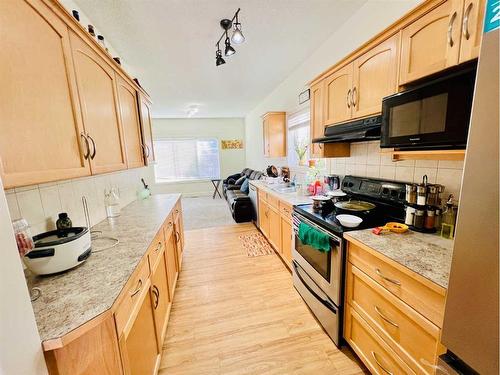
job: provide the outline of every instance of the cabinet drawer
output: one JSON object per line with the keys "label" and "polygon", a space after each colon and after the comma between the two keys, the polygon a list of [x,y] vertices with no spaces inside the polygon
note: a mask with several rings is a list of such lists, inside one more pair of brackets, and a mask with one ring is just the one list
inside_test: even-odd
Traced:
{"label": "cabinet drawer", "polygon": [[428,319],[438,327],[442,327],[442,323],[444,314],[445,296],[445,289],[433,283],[419,275],[409,270],[373,250],[367,250],[349,241],[348,254],[348,260],[355,266],[364,272],[384,288],[412,307]]}
{"label": "cabinet drawer", "polygon": [[348,262],[347,269],[347,301],[371,327],[382,337],[387,344],[417,372],[426,372],[421,365],[423,360],[429,363],[435,363],[439,342],[438,344],[440,329],[374,281],[362,271]]}
{"label": "cabinet drawer", "polygon": [[153,273],[156,264],[158,260],[162,254],[165,247],[165,241],[163,229],[162,227],[155,237],[150,246],[147,253],[148,254],[149,268],[151,273]]}
{"label": "cabinet drawer", "polygon": [[133,318],[132,313],[139,301],[142,290],[146,287],[149,275],[149,267],[147,259],[143,258],[132,278],[127,283],[124,289],[122,290],[121,301],[115,313],[115,317],[118,334],[119,336],[129,321]]}
{"label": "cabinet drawer", "polygon": [[345,338],[353,349],[368,368],[372,374],[392,374],[396,375],[403,374],[416,374],[397,355],[369,326],[351,306],[346,305],[345,318]]}
{"label": "cabinet drawer", "polygon": [[270,194],[267,195],[267,200],[268,204],[278,210],[279,208],[279,199],[276,197]]}
{"label": "cabinet drawer", "polygon": [[282,201],[279,202],[280,208],[280,212],[283,218],[290,221],[291,223],[292,218],[293,206],[289,204]]}
{"label": "cabinet drawer", "polygon": [[267,200],[268,194],[264,191],[260,189],[258,189],[258,196],[259,200],[263,200],[261,201],[267,202]]}

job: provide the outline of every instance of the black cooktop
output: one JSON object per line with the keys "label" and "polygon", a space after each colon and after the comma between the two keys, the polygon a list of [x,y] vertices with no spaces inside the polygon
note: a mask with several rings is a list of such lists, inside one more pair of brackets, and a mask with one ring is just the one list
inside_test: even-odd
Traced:
{"label": "black cooktop", "polygon": [[[347,195],[342,200],[356,199],[374,203],[377,207],[372,210],[364,212],[349,212],[335,207],[333,201],[328,201],[321,210],[314,210],[312,204],[298,205],[294,207],[294,211],[302,215],[316,224],[329,230],[339,235],[347,231],[365,229],[383,225],[387,222],[391,221],[404,222],[404,216],[405,184],[400,182],[365,178],[353,176],[345,176],[342,182],[342,189]],[[336,217],[339,214],[351,214],[362,218],[363,222],[357,228],[348,228],[342,226]]]}

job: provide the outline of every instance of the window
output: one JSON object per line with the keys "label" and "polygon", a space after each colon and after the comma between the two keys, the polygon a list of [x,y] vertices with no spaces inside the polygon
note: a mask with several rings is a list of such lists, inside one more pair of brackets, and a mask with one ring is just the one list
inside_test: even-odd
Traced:
{"label": "window", "polygon": [[220,178],[219,144],[217,139],[158,139],[154,141],[154,146],[157,162],[155,167],[156,182],[200,180],[216,179]]}
{"label": "window", "polygon": [[[289,115],[287,119],[288,135],[287,143],[288,147],[287,153],[289,165],[293,166],[304,165],[309,158],[310,128],[310,113],[309,108]],[[299,155],[303,155],[301,160]]]}

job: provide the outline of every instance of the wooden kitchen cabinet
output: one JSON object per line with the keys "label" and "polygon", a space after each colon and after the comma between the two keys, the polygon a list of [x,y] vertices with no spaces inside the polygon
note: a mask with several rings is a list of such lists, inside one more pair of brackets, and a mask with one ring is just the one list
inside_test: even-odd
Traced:
{"label": "wooden kitchen cabinet", "polygon": [[284,157],[287,155],[286,144],[286,112],[268,112],[262,116],[263,124],[264,157]]}
{"label": "wooden kitchen cabinet", "polygon": [[351,63],[335,71],[324,80],[324,97],[323,120],[323,126],[344,122],[352,118],[352,112],[351,107],[353,106],[352,102],[353,84],[353,64]]}
{"label": "wooden kitchen cabinet", "polygon": [[160,356],[160,351],[157,344],[156,332],[152,300],[149,290],[151,284],[149,279],[141,292],[137,310],[135,317],[129,325],[125,329],[119,341],[120,345],[124,374],[129,375],[136,375],[155,374],[159,366]]}
{"label": "wooden kitchen cabinet", "polygon": [[90,161],[93,174],[102,173],[125,169],[127,165],[121,124],[120,123],[115,71],[88,45],[75,34],[70,33],[79,97],[82,109],[82,114],[85,130],[91,145]]}
{"label": "wooden kitchen cabinet", "polygon": [[117,87],[119,103],[121,124],[122,124],[124,141],[125,145],[127,165],[128,168],[144,167],[144,155],[141,131],[141,126],[139,118],[139,112],[137,104],[137,91],[121,77],[117,75]]}
{"label": "wooden kitchen cabinet", "polygon": [[292,226],[291,222],[282,216],[280,220],[281,226],[281,251],[282,257],[289,267],[291,267],[292,257],[292,253],[293,233]]}
{"label": "wooden kitchen cabinet", "polygon": [[165,338],[171,302],[168,285],[166,262],[166,256],[165,251],[163,251],[157,262],[151,278],[152,281],[151,286],[151,297],[153,305],[154,317],[158,341],[158,343],[160,350]]}
{"label": "wooden kitchen cabinet", "polygon": [[400,84],[404,84],[438,72],[447,68],[458,64],[460,51],[463,0],[447,0],[406,27],[402,31],[401,38],[401,49]]}
{"label": "wooden kitchen cabinet", "polygon": [[382,99],[387,96],[396,93],[398,88],[397,79],[397,70],[399,54],[399,34],[396,34],[373,48],[360,57],[355,60],[353,64],[353,85],[351,93],[351,102],[352,118],[360,118],[376,114],[381,113],[382,109]]}
{"label": "wooden kitchen cabinet", "polygon": [[140,115],[142,136],[144,153],[147,166],[155,162],[155,156],[153,144],[152,125],[152,121],[151,102],[146,96],[139,92],[138,101],[139,99]]}
{"label": "wooden kitchen cabinet", "polygon": [[173,230],[169,233],[171,234],[166,239],[166,252],[165,256],[167,272],[167,276],[169,292],[170,300],[174,301],[173,300],[174,292],[179,272],[177,255],[175,237]]}
{"label": "wooden kitchen cabinet", "polygon": [[0,49],[2,86],[0,93],[0,174],[5,188],[20,186],[90,175],[89,163],[84,159],[85,145],[82,141],[80,134],[84,131],[79,112],[78,96],[71,54],[71,49],[67,26],[41,0],[0,1],[0,37],[2,48]]}
{"label": "wooden kitchen cabinet", "polygon": [[474,59],[478,57],[483,33],[483,28],[486,4],[486,0],[466,0],[464,3],[462,23],[462,34],[461,39],[459,63],[465,62]]}
{"label": "wooden kitchen cabinet", "polygon": [[274,249],[281,253],[281,235],[280,220],[280,216],[279,211],[275,207],[269,206],[268,210],[269,220],[269,240]]}
{"label": "wooden kitchen cabinet", "polygon": [[261,199],[259,199],[259,227],[262,233],[263,233],[265,237],[269,238],[270,232],[269,208],[269,207],[266,202]]}
{"label": "wooden kitchen cabinet", "polygon": [[173,222],[174,233],[178,267],[179,271],[180,271],[182,263],[184,247],[184,229],[182,212],[181,205],[181,201],[179,201],[174,209]]}
{"label": "wooden kitchen cabinet", "polygon": [[[312,86],[310,90],[310,135],[311,139],[323,137],[325,128],[323,120],[323,111],[324,89],[323,82],[319,82],[318,84]],[[317,158],[323,158],[323,149],[324,149],[322,144],[311,143],[310,152],[310,157]]]}

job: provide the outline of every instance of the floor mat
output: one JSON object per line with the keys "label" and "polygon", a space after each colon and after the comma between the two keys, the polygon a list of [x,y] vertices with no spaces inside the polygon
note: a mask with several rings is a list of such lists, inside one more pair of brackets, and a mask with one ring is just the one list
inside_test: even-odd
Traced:
{"label": "floor mat", "polygon": [[269,243],[265,237],[260,233],[253,233],[248,235],[240,235],[239,238],[242,242],[243,247],[246,249],[248,257],[254,257],[266,255],[270,255],[274,254],[274,251]]}

